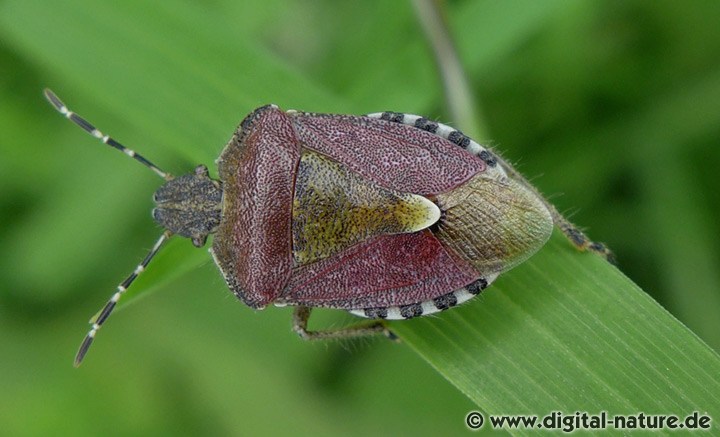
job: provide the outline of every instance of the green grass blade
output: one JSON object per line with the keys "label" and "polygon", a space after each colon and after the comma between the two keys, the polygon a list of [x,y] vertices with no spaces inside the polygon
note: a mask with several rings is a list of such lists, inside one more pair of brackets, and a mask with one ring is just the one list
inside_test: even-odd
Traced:
{"label": "green grass blade", "polygon": [[393,324],[393,329],[415,350],[487,413],[547,413],[561,411],[571,414],[576,411],[622,413],[627,414],[637,412],[687,414],[698,411],[720,416],[720,357],[615,268],[596,255],[578,253],[557,231],[546,247],[529,261],[497,280],[477,301],[433,319],[428,318]]}

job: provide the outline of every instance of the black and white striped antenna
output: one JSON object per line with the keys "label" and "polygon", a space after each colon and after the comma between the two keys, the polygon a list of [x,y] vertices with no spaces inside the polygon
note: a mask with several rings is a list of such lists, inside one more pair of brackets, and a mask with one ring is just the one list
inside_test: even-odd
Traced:
{"label": "black and white striped antenna", "polygon": [[[75,357],[74,366],[79,366],[91,345],[98,331],[103,325],[114,309],[120,299],[134,281],[146,268],[165,242],[172,236],[172,232],[166,230],[156,242],[150,251],[129,276],[118,285],[115,292],[96,317],[90,320],[91,328],[85,337]],[[141,155],[123,145],[109,136],[104,134],[88,121],[70,110],[51,90],[45,89],[44,94],[47,99],[57,111],[87,132],[105,144],[118,150],[131,157],[153,171],[168,182],[173,178],[170,174],[165,172]]]}
{"label": "black and white striped antenna", "polygon": [[56,110],[94,137],[98,139],[105,144],[118,150],[136,160],[153,171],[166,180],[172,179],[171,175],[163,171],[141,155],[126,147],[109,136],[104,134],[93,125],[85,119],[77,114],[69,110],[67,106],[49,89],[44,89],[44,95]]}

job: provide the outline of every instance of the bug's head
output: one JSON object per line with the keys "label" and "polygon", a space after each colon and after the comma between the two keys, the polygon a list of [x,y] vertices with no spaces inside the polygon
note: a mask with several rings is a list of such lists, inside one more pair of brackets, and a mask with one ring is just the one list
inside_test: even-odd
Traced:
{"label": "bug's head", "polygon": [[207,167],[199,164],[193,173],[170,179],[154,193],[153,199],[157,205],[153,210],[152,214],[155,221],[174,234],[190,238],[196,247],[203,247],[208,235],[215,232],[220,224],[221,212],[222,189],[219,182],[209,177]]}

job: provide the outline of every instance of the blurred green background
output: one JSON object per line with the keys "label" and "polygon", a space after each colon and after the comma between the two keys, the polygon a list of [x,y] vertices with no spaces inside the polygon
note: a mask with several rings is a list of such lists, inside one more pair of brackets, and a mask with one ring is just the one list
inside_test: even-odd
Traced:
{"label": "blurred green background", "polygon": [[[240,120],[253,108],[271,102],[287,109],[345,113],[403,110],[450,123],[433,58],[410,2],[373,1],[123,2],[0,0],[0,426],[3,435],[76,434],[265,434],[287,432],[300,434],[465,433],[464,416],[474,405],[404,346],[376,340],[339,344],[306,344],[290,332],[290,309],[249,310],[228,293],[208,254],[185,241],[173,241],[137,287],[159,290],[113,316],[80,369],[72,368],[72,358],[87,327],[84,323],[144,255],[160,232],[150,219],[151,194],[161,181],[153,173],[101,145],[54,112],[41,96],[42,87],[51,86],[71,108],[175,175],[214,160]],[[718,273],[720,201],[720,2],[608,1],[464,1],[444,2],[446,16],[489,132],[480,140],[497,148],[594,239],[606,242],[616,253],[622,270],[716,350],[720,349],[720,277]],[[353,318],[325,311],[317,325],[345,323]]]}

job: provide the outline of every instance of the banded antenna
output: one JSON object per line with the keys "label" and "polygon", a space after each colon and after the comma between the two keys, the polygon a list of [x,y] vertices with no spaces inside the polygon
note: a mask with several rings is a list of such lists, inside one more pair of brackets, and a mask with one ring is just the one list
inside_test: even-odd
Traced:
{"label": "banded antenna", "polygon": [[[79,366],[91,345],[98,331],[110,315],[120,299],[134,281],[146,268],[165,242],[172,236],[172,232],[165,230],[150,251],[129,276],[117,286],[116,291],[97,315],[90,320],[91,328],[85,337],[76,355],[74,363],[75,367]],[[153,171],[168,182],[173,176],[165,172],[141,155],[126,147],[109,136],[104,134],[84,118],[69,110],[65,104],[49,89],[45,89],[44,94],[47,99],[57,111],[97,139],[131,157]]]}
{"label": "banded antenna", "polygon": [[57,111],[94,137],[98,139],[109,146],[114,148],[131,157],[152,170],[161,177],[167,180],[173,179],[171,175],[163,171],[141,155],[126,147],[109,136],[105,135],[89,122],[85,119],[77,114],[69,110],[66,105],[47,87],[44,91],[45,97]]}

